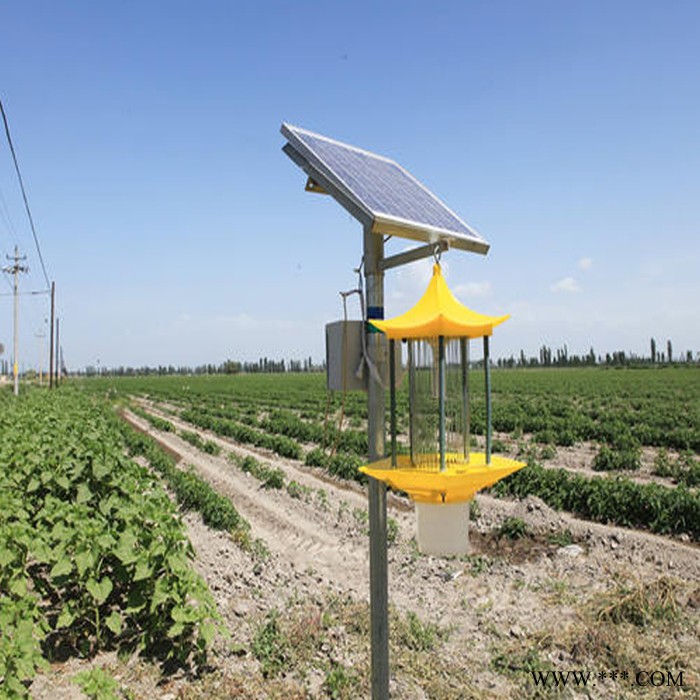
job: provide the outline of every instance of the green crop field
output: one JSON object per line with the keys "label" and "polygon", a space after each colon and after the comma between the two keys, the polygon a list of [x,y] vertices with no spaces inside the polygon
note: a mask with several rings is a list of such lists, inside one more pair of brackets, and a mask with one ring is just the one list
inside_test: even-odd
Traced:
{"label": "green crop field", "polygon": [[137,650],[160,659],[186,663],[190,657],[201,660],[215,631],[216,609],[205,583],[190,566],[193,551],[169,498],[147,469],[128,459],[120,421],[106,404],[92,402],[88,396],[67,387],[58,392],[33,391],[17,400],[3,392],[0,396],[0,465],[0,618],[0,680],[3,698],[25,697],[26,683],[49,660],[71,653],[86,656],[103,649]]}
{"label": "green crop field", "polygon": [[[700,540],[700,499],[696,488],[700,482],[700,372],[697,368],[611,369],[595,368],[503,370],[493,372],[493,425],[499,436],[495,447],[526,459],[530,466],[493,489],[496,495],[539,496],[555,509],[564,509],[593,520],[647,529],[661,533],[685,533]],[[281,457],[303,460],[310,466],[321,467],[340,478],[362,480],[357,470],[367,456],[366,399],[362,393],[327,392],[323,374],[262,374],[104,379],[92,379],[85,385],[93,390],[143,397],[169,409],[191,425],[243,444],[269,449]],[[557,450],[573,449],[580,444],[594,445],[596,453],[588,468],[606,474],[592,477],[557,468]],[[481,373],[473,370],[471,380],[472,426],[476,435],[484,434],[485,408]],[[655,456],[647,484],[627,478],[641,469],[643,448]],[[407,394],[404,386],[398,395],[399,427],[407,425]]]}
{"label": "green crop field", "polygon": [[[696,368],[672,368],[607,370],[600,368],[503,370],[493,372],[494,429],[506,432],[518,430],[528,433],[550,433],[554,442],[563,445],[585,440],[619,441],[619,435],[631,433],[641,445],[700,451],[700,371]],[[195,408],[219,407],[249,413],[271,409],[291,411],[304,420],[315,421],[323,420],[328,410],[338,411],[343,400],[341,393],[327,393],[323,374],[269,374],[151,377],[89,380],[93,388],[112,389],[124,394],[143,395]],[[483,430],[483,386],[480,372],[473,371],[471,383],[476,431]],[[348,393],[344,401],[344,412],[349,419],[366,419],[366,400],[362,393]],[[405,418],[407,399],[405,391],[399,394],[399,408]]]}
{"label": "green crop field", "polygon": [[[103,650],[138,651],[144,656],[183,667],[200,668],[222,623],[211,594],[191,565],[193,554],[177,512],[197,511],[206,525],[228,533],[243,555],[261,563],[270,554],[230,498],[173,457],[152,438],[131,428],[121,416],[130,411],[159,435],[181,440],[205,459],[215,458],[260,484],[260,500],[275,491],[312,509],[328,510],[326,491],[296,482],[283,468],[293,463],[338,484],[364,482],[357,468],[367,459],[366,395],[327,392],[322,373],[98,378],[75,380],[52,392],[36,388],[17,398],[0,392],[1,461],[0,480],[0,680],[9,697],[26,697],[30,680],[50,662],[69,654],[90,658]],[[492,375],[494,448],[528,462],[526,468],[497,484],[488,494],[506,502],[535,495],[555,511],[572,513],[576,518],[698,543],[700,535],[700,369],[667,367],[648,369],[553,369],[495,370]],[[263,675],[280,673],[290,656],[270,659],[265,635],[283,634],[273,610],[259,626],[249,651],[260,662]],[[474,369],[470,380],[474,443],[483,444],[485,408],[482,373]],[[347,688],[334,697],[352,697],[364,687],[357,676],[332,663],[324,667],[326,688]],[[403,386],[398,397],[400,433],[407,426],[407,396]],[[528,537],[524,522],[508,520],[498,532],[518,532],[518,538]],[[366,515],[340,504],[337,518],[350,511],[357,526],[366,526]],[[476,576],[490,566],[482,557],[468,561]],[[391,542],[398,537],[399,525],[390,518]],[[260,458],[235,453],[233,447],[253,451]],[[558,533],[556,541],[570,542],[571,533]],[[332,615],[348,614],[341,606]]]}

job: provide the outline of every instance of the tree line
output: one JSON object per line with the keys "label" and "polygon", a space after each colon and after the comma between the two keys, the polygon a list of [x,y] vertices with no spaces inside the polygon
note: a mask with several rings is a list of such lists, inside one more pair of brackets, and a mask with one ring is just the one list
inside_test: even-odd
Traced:
{"label": "tree line", "polygon": [[594,366],[649,366],[679,364],[700,364],[700,351],[694,354],[690,349],[683,354],[674,357],[672,341],[667,339],[666,350],[658,350],[656,340],[652,337],[650,341],[650,354],[645,356],[623,351],[608,352],[603,355],[597,354],[592,346],[588,353],[582,355],[570,354],[566,345],[553,351],[551,347],[542,345],[537,356],[527,356],[522,349],[517,357],[513,355],[507,358],[501,358],[496,361],[496,365],[503,368],[524,367],[571,367]]}
{"label": "tree line", "polygon": [[325,362],[317,364],[310,356],[304,360],[290,359],[275,360],[267,357],[262,357],[254,361],[241,361],[228,359],[219,364],[208,363],[195,366],[181,365],[177,366],[171,365],[143,366],[136,367],[122,366],[112,368],[89,366],[77,374],[88,376],[142,376],[224,374],[256,373],[312,372],[325,370]]}

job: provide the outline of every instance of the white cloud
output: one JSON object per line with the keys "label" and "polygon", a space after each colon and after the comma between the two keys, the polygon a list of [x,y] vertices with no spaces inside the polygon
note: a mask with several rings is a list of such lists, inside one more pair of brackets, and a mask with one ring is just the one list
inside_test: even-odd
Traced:
{"label": "white cloud", "polygon": [[[388,291],[388,298],[394,301],[410,301],[411,305],[417,301],[425,291],[432,276],[434,262],[432,258],[428,258],[408,264],[397,269],[385,278]],[[443,263],[443,275],[448,267]]]}
{"label": "white cloud", "polygon": [[565,277],[550,286],[551,291],[557,293],[561,292],[564,293],[577,293],[581,291],[581,288],[577,280],[572,277]]}
{"label": "white cloud", "polygon": [[471,282],[459,284],[453,290],[455,295],[459,297],[483,297],[489,295],[492,287],[490,282],[486,281],[487,282]]}
{"label": "white cloud", "polygon": [[591,269],[593,262],[592,258],[588,257],[583,257],[579,259],[578,264],[578,268],[585,271]]}

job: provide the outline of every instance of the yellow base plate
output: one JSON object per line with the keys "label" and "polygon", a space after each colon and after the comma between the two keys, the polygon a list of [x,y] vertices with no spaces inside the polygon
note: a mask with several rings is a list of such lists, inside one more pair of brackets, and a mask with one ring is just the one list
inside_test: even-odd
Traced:
{"label": "yellow base plate", "polygon": [[485,453],[475,453],[470,455],[470,462],[456,461],[456,455],[447,455],[447,466],[445,471],[429,470],[413,467],[409,455],[397,455],[397,466],[391,467],[391,457],[360,467],[360,471],[376,479],[384,482],[394,489],[406,492],[414,501],[426,503],[456,503],[469,500],[480,490],[494,484],[503,478],[525,466],[525,463],[492,454],[490,464],[486,464]]}

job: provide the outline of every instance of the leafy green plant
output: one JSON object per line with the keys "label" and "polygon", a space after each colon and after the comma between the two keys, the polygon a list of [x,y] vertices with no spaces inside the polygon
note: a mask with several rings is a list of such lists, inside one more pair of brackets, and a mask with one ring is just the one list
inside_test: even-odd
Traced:
{"label": "leafy green plant", "polygon": [[540,447],[538,455],[540,460],[546,460],[553,459],[556,455],[556,448],[552,445],[547,444]]}
{"label": "leafy green plant", "polygon": [[574,543],[574,539],[572,534],[570,530],[566,529],[567,530],[560,530],[550,534],[547,537],[547,541],[551,544],[556,545],[560,547],[565,547],[570,545]]}
{"label": "leafy green plant", "polygon": [[399,617],[395,624],[396,632],[400,644],[414,651],[433,651],[439,639],[444,639],[447,635],[447,631],[441,628],[436,624],[428,622],[423,623],[414,612],[410,611],[403,617]]}
{"label": "leafy green plant", "polygon": [[198,449],[208,454],[218,456],[221,452],[220,446],[214,442],[210,440],[203,439],[199,434],[192,431],[182,430],[177,433],[181,438],[188,442]]}
{"label": "leafy green plant", "polygon": [[491,449],[493,453],[507,453],[509,449],[508,445],[502,440],[498,439],[494,439],[491,445]]}
{"label": "leafy green plant", "polygon": [[307,499],[310,497],[312,490],[311,488],[300,484],[294,480],[289,481],[286,487],[287,492],[292,498],[299,499]]}
{"label": "leafy green plant", "polygon": [[499,537],[505,537],[512,540],[520,539],[528,535],[529,531],[526,524],[522,519],[513,517],[506,518],[497,531]]}
{"label": "leafy green plant", "polygon": [[523,650],[519,644],[519,648],[514,648],[510,647],[498,653],[491,658],[490,667],[499,674],[508,675],[528,673],[551,669],[551,664],[541,658],[539,649],[535,647],[530,647]]}
{"label": "leafy green plant", "polygon": [[120,696],[122,695],[120,685],[113,676],[103,669],[99,667],[95,667],[77,674],[73,677],[74,681],[81,689],[90,700],[120,700]]}
{"label": "leafy green plant", "polygon": [[478,520],[481,515],[481,509],[479,503],[476,499],[476,496],[469,501],[469,517],[470,521],[475,522]]}
{"label": "leafy green plant", "polygon": [[471,576],[476,577],[485,572],[490,568],[491,562],[487,557],[479,555],[468,555],[465,559],[469,566],[469,572]]}
{"label": "leafy green plant", "polygon": [[607,471],[638,470],[641,465],[641,448],[638,446],[610,447],[607,445],[602,445],[593,460],[593,469],[597,471]]}
{"label": "leafy green plant", "polygon": [[393,517],[387,517],[387,543],[391,546],[397,541],[399,533],[399,528],[398,523]]}
{"label": "leafy green plant", "polygon": [[261,463],[251,456],[247,456],[240,461],[239,465],[241,470],[252,475],[262,483],[263,488],[281,489],[285,487],[286,480],[284,471]]}
{"label": "leafy green plant", "polygon": [[279,622],[279,613],[275,610],[271,610],[267,615],[265,621],[258,626],[253,637],[251,648],[253,655],[259,662],[262,675],[267,678],[276,676],[285,666],[288,661],[290,653],[288,641],[282,632]]}
{"label": "leafy green plant", "polygon": [[674,477],[676,471],[667,449],[662,447],[658,451],[654,460],[654,464],[653,473],[659,476],[666,477]]}
{"label": "leafy green plant", "polygon": [[670,488],[656,484],[639,484],[624,478],[606,479],[596,477],[589,479],[562,469],[546,469],[531,461],[527,467],[499,482],[490,491],[498,496],[512,495],[521,498],[531,495],[538,496],[552,508],[569,511],[598,522],[608,522],[630,527],[642,527],[658,533],[687,533],[696,540],[700,538],[700,496],[682,485]]}
{"label": "leafy green plant", "polygon": [[0,470],[0,672],[4,687],[19,690],[41,664],[41,653],[50,657],[58,648],[87,656],[105,648],[136,650],[172,663],[202,662],[218,623],[217,609],[203,580],[191,568],[192,549],[172,503],[148,470],[127,458],[120,422],[105,405],[65,388],[50,394],[35,392],[1,408],[0,423],[4,438],[0,445],[0,462],[13,468]]}
{"label": "leafy green plant", "polygon": [[654,463],[654,473],[660,476],[672,478],[676,482],[691,487],[700,485],[700,463],[691,452],[687,451],[678,456],[675,460],[670,457],[667,450],[661,448],[656,455]]}
{"label": "leafy green plant", "polygon": [[358,685],[358,681],[356,675],[348,670],[340,664],[334,662],[331,668],[326,675],[324,682],[324,688],[328,697],[334,700],[352,700],[357,697]]}
{"label": "leafy green plant", "polygon": [[139,406],[135,405],[131,405],[130,410],[137,415],[146,420],[157,430],[164,432],[175,432],[174,426],[168,421],[145,410]]}

